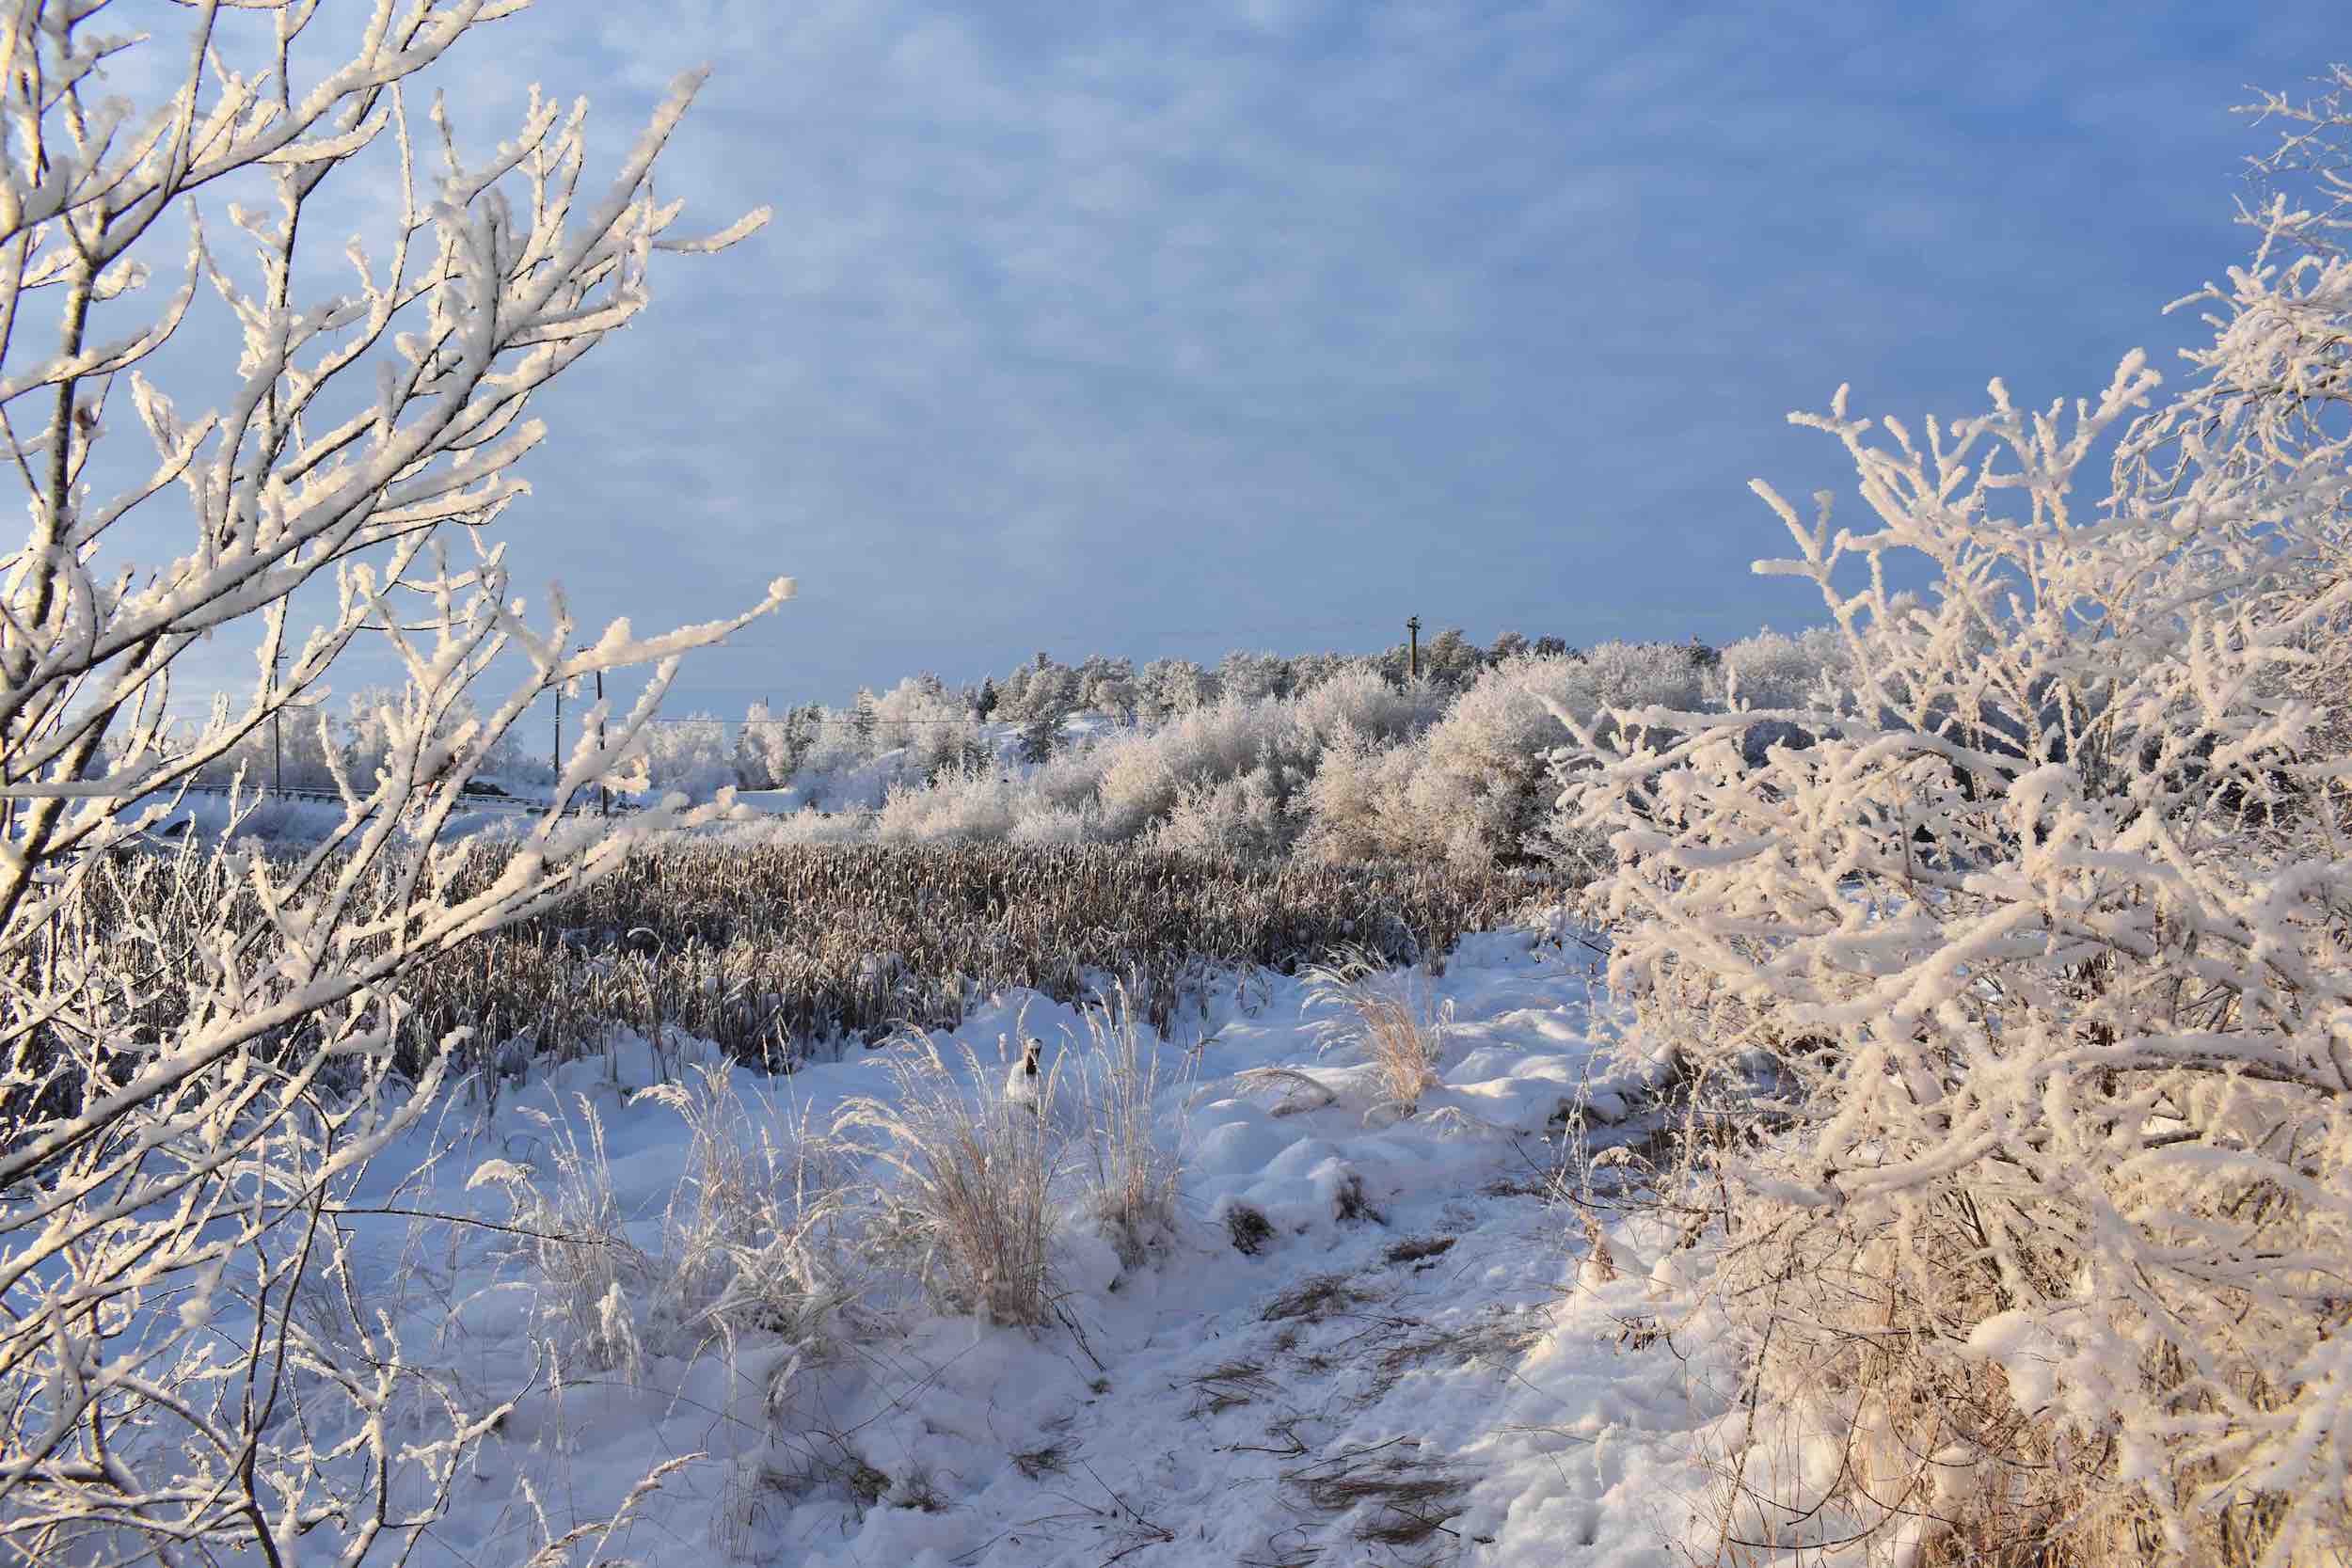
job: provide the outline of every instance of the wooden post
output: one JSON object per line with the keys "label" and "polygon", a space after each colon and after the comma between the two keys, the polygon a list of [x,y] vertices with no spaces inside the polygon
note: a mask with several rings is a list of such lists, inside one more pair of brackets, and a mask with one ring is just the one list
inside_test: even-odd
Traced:
{"label": "wooden post", "polygon": [[1406,625],[1408,632],[1408,680],[1418,681],[1419,677],[1418,634],[1421,625],[1417,615],[1408,618]]}

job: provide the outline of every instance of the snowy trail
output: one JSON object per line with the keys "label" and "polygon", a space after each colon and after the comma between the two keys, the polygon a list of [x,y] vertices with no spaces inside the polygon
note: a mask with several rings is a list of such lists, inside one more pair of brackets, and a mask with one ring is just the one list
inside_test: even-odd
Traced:
{"label": "snowy trail", "polygon": [[[1627,1337],[1647,1293],[1637,1259],[1612,1284],[1581,1280],[1571,1221],[1541,1197],[1564,1104],[1592,1069],[1586,976],[1513,932],[1471,939],[1431,992],[1455,1008],[1439,1087],[1406,1119],[1373,1111],[1372,1071],[1339,1050],[1318,1059],[1295,980],[1253,981],[1204,1019],[1190,1081],[1161,1097],[1161,1125],[1188,1147],[1183,1232],[1147,1264],[1126,1271],[1107,1244],[1081,1232],[1061,1238],[1059,1321],[1031,1332],[925,1314],[786,1377],[781,1345],[649,1355],[633,1379],[575,1375],[550,1393],[545,1370],[417,1560],[490,1565],[517,1560],[534,1529],[523,1477],[555,1526],[611,1508],[652,1464],[695,1453],[608,1550],[628,1560],[922,1568],[1089,1565],[1670,1563],[1698,1481],[1680,1453],[1701,1418],[1671,1348]],[[683,1137],[673,1111],[600,1087],[600,1062],[561,1068],[443,1156],[431,1202],[481,1204],[461,1187],[471,1164],[493,1155],[544,1167],[551,1132],[530,1119],[534,1108],[580,1130],[578,1094],[598,1106],[615,1200],[643,1246],[658,1246],[658,1215],[681,1179]],[[409,1304],[444,1362],[483,1389],[532,1376],[532,1291],[478,1234],[422,1268]],[[772,1082],[774,1125],[818,1125],[878,1076],[854,1060]],[[1020,1007],[1009,997],[976,1014],[961,1035],[993,1050]],[[1077,1034],[1075,1015],[1033,998],[1025,1026],[1055,1042]],[[1263,1234],[1228,1223],[1236,1204],[1265,1217]],[[1632,1085],[1602,1085],[1591,1098],[1613,1110]],[[1240,1075],[1270,1066],[1299,1075],[1271,1085]]]}

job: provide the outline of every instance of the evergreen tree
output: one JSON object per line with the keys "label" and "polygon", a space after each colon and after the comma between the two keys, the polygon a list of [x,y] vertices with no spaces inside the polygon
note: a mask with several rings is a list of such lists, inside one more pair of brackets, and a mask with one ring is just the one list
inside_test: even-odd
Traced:
{"label": "evergreen tree", "polygon": [[1041,765],[1052,756],[1059,742],[1063,716],[1057,710],[1039,713],[1025,724],[1021,734],[1020,755],[1025,762]]}

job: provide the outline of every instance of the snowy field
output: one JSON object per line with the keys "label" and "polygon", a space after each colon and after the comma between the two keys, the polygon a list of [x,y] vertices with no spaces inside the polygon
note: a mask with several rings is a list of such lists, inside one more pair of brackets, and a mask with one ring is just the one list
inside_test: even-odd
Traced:
{"label": "snowy field", "polygon": [[[1416,1000],[1430,1019],[1452,1007],[1434,1086],[1409,1117],[1381,1103],[1377,1072],[1298,979],[1250,974],[1166,1042],[1143,1035],[1158,1070],[1152,1133],[1183,1159],[1176,1227],[1129,1264],[1072,1189],[1055,1199],[1051,1321],[1037,1328],[993,1327],[885,1291],[776,1332],[723,1333],[660,1307],[683,1260],[676,1222],[709,1170],[695,1121],[805,1175],[795,1142],[817,1139],[855,1099],[891,1090],[877,1051],[774,1079],[736,1069],[707,1077],[691,1045],[668,1052],[676,1090],[654,1090],[655,1057],[642,1041],[511,1084],[490,1110],[465,1095],[380,1161],[356,1206],[472,1214],[487,1227],[357,1217],[369,1302],[394,1313],[413,1357],[481,1394],[524,1388],[413,1560],[448,1565],[516,1562],[575,1520],[606,1516],[652,1468],[677,1464],[600,1553],[611,1560],[827,1565],[1250,1564],[1674,1562],[1705,1490],[1690,1444],[1718,1405],[1693,1385],[1692,1348],[1648,1333],[1655,1245],[1613,1234],[1614,1276],[1588,1262],[1573,1212],[1548,1200],[1572,1106],[1593,1148],[1641,1135],[1640,1073],[1610,1079],[1595,1060],[1590,957],[1521,929],[1470,938]],[[1031,995],[993,997],[942,1051],[977,1054],[974,1101],[1004,1101],[1023,1032],[1043,1040],[1042,1082],[1076,1081],[1094,1040],[1079,1013]],[[633,1249],[614,1298],[554,1276],[505,1225],[557,1212],[596,1215]],[[899,1179],[878,1160],[850,1157],[824,1179],[855,1191]]]}

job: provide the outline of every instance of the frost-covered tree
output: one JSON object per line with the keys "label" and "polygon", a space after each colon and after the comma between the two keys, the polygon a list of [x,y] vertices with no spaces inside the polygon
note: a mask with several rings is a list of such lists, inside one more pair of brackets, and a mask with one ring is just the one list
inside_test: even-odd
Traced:
{"label": "frost-covered tree", "polygon": [[[410,1544],[503,1406],[428,1373],[357,1290],[342,1214],[369,1159],[419,1117],[463,1061],[466,1037],[417,1041],[402,997],[418,965],[612,868],[632,843],[680,819],[659,810],[613,831],[550,814],[527,829],[502,874],[472,879],[437,840],[468,783],[534,700],[592,672],[652,663],[644,697],[626,714],[583,729],[553,788],[559,808],[602,778],[644,728],[684,652],[718,640],[740,619],[640,640],[621,622],[581,647],[559,594],[535,626],[522,619],[495,522],[524,488],[513,466],[542,438],[530,399],[646,306],[653,253],[726,244],[669,238],[677,206],[654,198],[652,168],[699,83],[682,79],[610,179],[588,186],[583,112],[533,95],[519,131],[471,161],[438,102],[411,88],[471,32],[522,8],[516,0],[410,0],[354,8],[249,0],[162,11],[175,35],[155,47],[101,30],[93,4],[7,0],[0,31],[0,442],[29,524],[0,585],[0,1551],[22,1562],[358,1560]],[[408,680],[381,716],[381,755],[365,777],[321,750],[346,806],[326,844],[287,865],[220,848],[166,865],[132,847],[178,784],[322,699],[328,670],[361,637],[381,637]],[[170,705],[170,676],[185,657],[249,645],[252,680],[190,726]],[[329,200],[361,181],[378,231],[342,251],[340,287],[328,291]],[[174,337],[208,291],[238,340],[232,356],[209,361]],[[106,96],[106,79],[162,84],[145,104]],[[135,515],[156,554],[128,555]]]}
{"label": "frost-covered tree", "polygon": [[755,701],[749,705],[744,721],[737,733],[734,751],[734,770],[739,787],[766,790],[780,787],[789,780],[798,761],[792,749],[793,726],[789,719],[773,711],[765,701]]}
{"label": "frost-covered tree", "polygon": [[662,720],[645,726],[628,757],[642,768],[644,785],[658,793],[677,792],[693,800],[709,800],[722,789],[740,785],[739,745],[728,736],[724,722],[708,713],[697,713],[682,718]]}
{"label": "frost-covered tree", "polygon": [[[2195,297],[2216,331],[2169,401],[2136,355],[2095,400],[2026,410],[1994,381],[1987,413],[1918,427],[1854,416],[1842,388],[1827,413],[1796,420],[1838,440],[1856,469],[1867,526],[1834,527],[1826,493],[1809,517],[1759,483],[1796,548],[1756,570],[1813,583],[1844,644],[1843,687],[1779,688],[1776,705],[1727,714],[1622,705],[1602,724],[1562,707],[1594,766],[1565,781],[1569,816],[1614,850],[1593,907],[1616,928],[1610,975],[1647,1037],[1679,1052],[1698,1106],[1749,1112],[1768,1133],[1674,1196],[1728,1206],[1683,1277],[1744,1337],[1749,1407],[1725,1434],[1728,1538],[1761,1546],[2013,1543],[2057,1532],[2137,1560],[2318,1563],[2352,1551],[2352,1367],[2344,1269],[2352,1231],[2352,845],[2344,834],[2345,666],[2317,681],[2352,613],[2351,269],[2321,215],[2352,210],[2336,184],[2321,207],[2270,204],[2254,261]],[[2106,444],[2115,447],[2103,498],[2079,499]],[[1775,723],[1795,737],[1757,751],[1753,732]]]}
{"label": "frost-covered tree", "polygon": [[1133,723],[1140,695],[1132,660],[1097,656],[1089,657],[1078,670],[1081,705]]}
{"label": "frost-covered tree", "polygon": [[1212,679],[1199,664],[1191,660],[1170,657],[1152,660],[1145,665],[1138,675],[1144,717],[1156,721],[1193,709],[1211,700]]}
{"label": "frost-covered tree", "polygon": [[874,700],[875,729],[868,742],[878,754],[900,750],[907,753],[905,772],[926,777],[951,764],[977,740],[977,728],[968,709],[934,676],[919,675],[904,681]]}
{"label": "frost-covered tree", "polygon": [[1262,702],[1289,695],[1290,672],[1286,661],[1272,653],[1236,650],[1228,653],[1220,661],[1214,674],[1216,694],[1223,699],[1248,702]]}

